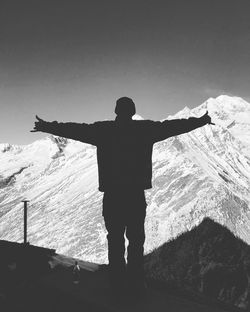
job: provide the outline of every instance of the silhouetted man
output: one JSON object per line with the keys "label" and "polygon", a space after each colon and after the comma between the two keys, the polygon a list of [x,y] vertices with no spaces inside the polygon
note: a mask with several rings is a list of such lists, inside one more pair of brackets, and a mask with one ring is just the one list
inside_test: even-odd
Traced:
{"label": "silhouetted man", "polygon": [[[167,120],[162,122],[146,120],[131,120],[136,111],[134,102],[129,98],[123,97],[117,100],[115,109],[116,117],[115,121],[103,121],[90,124],[47,122],[38,117],[33,131],[41,131],[91,144],[97,146],[97,156],[99,176],[99,190],[104,192],[103,203],[103,215],[107,232],[110,282],[114,289],[122,285],[125,278],[125,271],[131,287],[138,289],[144,286],[143,275],[143,247],[145,239],[144,222],[146,211],[146,204],[144,190],[151,188],[152,168],[152,151],[154,143],[179,134],[185,133],[207,124],[211,124],[211,119],[207,113],[199,118],[192,117],[188,119]],[[127,259],[127,266],[124,258],[125,248],[124,233],[129,240]]]}

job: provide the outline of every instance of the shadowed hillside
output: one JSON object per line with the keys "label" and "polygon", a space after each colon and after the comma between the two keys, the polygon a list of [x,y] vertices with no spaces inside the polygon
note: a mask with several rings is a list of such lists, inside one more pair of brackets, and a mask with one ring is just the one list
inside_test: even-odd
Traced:
{"label": "shadowed hillside", "polygon": [[220,300],[228,304],[245,309],[250,308],[250,246],[235,236],[225,227],[206,217],[200,225],[181,235],[176,239],[164,244],[145,257],[145,266],[147,277],[155,284],[162,287],[171,288],[178,287],[193,292],[199,292],[211,298]]}

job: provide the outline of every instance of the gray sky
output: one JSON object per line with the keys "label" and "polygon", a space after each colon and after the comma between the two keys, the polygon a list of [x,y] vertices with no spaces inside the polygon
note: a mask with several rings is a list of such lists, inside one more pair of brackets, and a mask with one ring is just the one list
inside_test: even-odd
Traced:
{"label": "gray sky", "polygon": [[29,143],[46,135],[30,133],[36,114],[47,120],[86,122],[114,118],[113,112],[116,99],[122,96],[132,97],[137,105],[137,113],[148,119],[161,119],[180,110],[185,106],[196,107],[209,97],[214,97],[221,94],[236,95],[249,100],[250,70],[250,35],[249,0],[176,0],[168,1],[128,0],[52,1],[1,0],[0,5],[0,142],[19,144]]}

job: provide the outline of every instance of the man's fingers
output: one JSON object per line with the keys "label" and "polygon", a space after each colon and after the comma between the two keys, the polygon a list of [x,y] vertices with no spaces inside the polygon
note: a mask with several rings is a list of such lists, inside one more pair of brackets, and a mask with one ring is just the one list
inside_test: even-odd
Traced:
{"label": "man's fingers", "polygon": [[39,117],[37,116],[39,115],[36,115],[36,119],[39,121],[45,121]]}
{"label": "man's fingers", "polygon": [[34,122],[35,126],[34,124],[34,129],[32,130],[29,131],[31,132],[39,132],[42,125],[42,123],[46,122],[37,115],[35,116],[37,120],[37,121]]}
{"label": "man's fingers", "polygon": [[216,124],[212,122],[211,119],[211,118],[208,114],[208,109],[205,114],[204,115],[204,116],[209,117],[209,122],[207,122],[211,125],[215,125]]}

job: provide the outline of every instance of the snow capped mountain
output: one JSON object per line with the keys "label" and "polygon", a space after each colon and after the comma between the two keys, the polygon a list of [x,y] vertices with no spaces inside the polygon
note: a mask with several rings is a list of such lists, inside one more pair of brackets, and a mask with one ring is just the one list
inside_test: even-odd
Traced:
{"label": "snow capped mountain", "polygon": [[[216,125],[207,125],[188,133],[177,136],[155,144],[153,155],[153,188],[146,192],[148,206],[147,210],[145,251],[148,252],[201,222],[205,216],[210,217],[229,228],[235,234],[250,244],[250,215],[249,211],[250,195],[250,104],[240,98],[223,95],[215,99],[211,98],[199,106],[193,109],[186,108],[167,119],[180,118],[187,118],[191,116],[200,116],[208,110],[212,120]],[[51,136],[25,146],[15,146],[7,144],[0,144],[0,218],[1,222],[0,238],[21,242],[23,235],[22,220],[24,198],[30,200],[28,207],[28,240],[33,244],[56,249],[57,252],[95,262],[107,262],[107,252],[106,233],[102,218],[102,194],[97,189],[97,175],[96,148],[90,145],[58,137]],[[135,119],[142,119],[139,115]]]}

